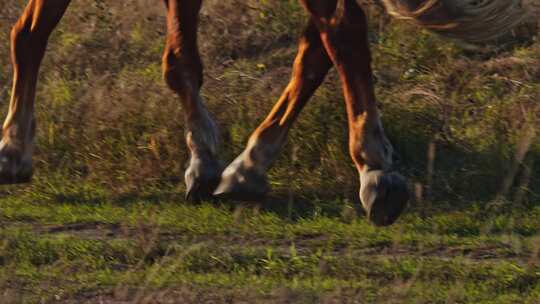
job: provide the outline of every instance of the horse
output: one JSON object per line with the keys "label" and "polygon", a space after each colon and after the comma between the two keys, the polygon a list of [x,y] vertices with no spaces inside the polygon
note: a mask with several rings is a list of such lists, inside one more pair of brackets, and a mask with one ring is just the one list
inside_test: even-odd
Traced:
{"label": "horse", "polygon": [[[270,113],[251,135],[243,152],[226,167],[222,166],[219,157],[220,137],[218,128],[200,96],[200,90],[203,84],[203,67],[197,43],[198,21],[203,0],[163,0],[167,14],[167,31],[165,48],[162,59],[163,77],[168,87],[177,94],[183,108],[186,123],[185,140],[190,153],[189,164],[185,172],[186,198],[195,201],[215,197],[238,199],[261,199],[269,190],[266,174],[286,141],[289,130],[305,105],[320,85],[331,68],[337,69],[342,86],[348,119],[349,135],[349,151],[358,173],[360,184],[359,197],[370,221],[379,227],[394,223],[407,205],[409,194],[405,178],[392,170],[393,148],[384,131],[377,106],[370,60],[367,19],[363,5],[354,0],[299,0],[308,13],[307,25],[301,35],[290,81]],[[30,183],[33,170],[32,157],[36,124],[34,116],[35,93],[40,65],[45,54],[49,36],[60,21],[72,0],[30,0],[11,32],[11,53],[13,69],[13,84],[9,110],[3,126],[0,148],[0,184]],[[478,43],[507,35],[526,15],[520,0],[380,0],[391,16],[415,22],[421,26],[450,37]]]}

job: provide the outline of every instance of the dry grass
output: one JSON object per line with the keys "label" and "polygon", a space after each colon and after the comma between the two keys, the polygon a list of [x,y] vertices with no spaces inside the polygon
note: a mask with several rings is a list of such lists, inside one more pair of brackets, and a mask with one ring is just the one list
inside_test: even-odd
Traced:
{"label": "dry grass", "polygon": [[[333,71],[299,118],[288,143],[269,176],[274,190],[267,201],[238,208],[234,202],[193,205],[183,202],[183,173],[187,157],[184,141],[181,104],[161,80],[160,61],[164,37],[163,8],[150,0],[110,1],[75,1],[51,40],[44,62],[37,94],[38,129],[34,184],[0,189],[0,297],[5,301],[88,303],[156,302],[345,303],[356,300],[371,303],[534,303],[540,294],[538,273],[540,174],[538,167],[540,147],[536,129],[540,121],[540,45],[538,39],[487,52],[474,52],[406,23],[392,20],[377,7],[369,8],[376,87],[385,128],[400,157],[397,167],[417,190],[417,199],[395,227],[378,230],[367,224],[357,206],[358,177],[348,155],[346,121],[338,78]],[[201,18],[201,49],[205,63],[205,84],[202,94],[224,133],[223,160],[230,161],[244,146],[248,136],[270,109],[287,83],[304,14],[296,1],[211,1],[206,2]],[[23,6],[23,0],[8,0],[0,3],[0,41],[7,41],[9,29]],[[0,100],[8,101],[11,76],[7,42],[0,45]]]}

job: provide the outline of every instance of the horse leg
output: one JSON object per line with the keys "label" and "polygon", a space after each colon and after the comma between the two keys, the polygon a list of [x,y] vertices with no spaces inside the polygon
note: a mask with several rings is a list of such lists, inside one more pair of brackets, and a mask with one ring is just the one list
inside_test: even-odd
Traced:
{"label": "horse leg", "polygon": [[34,104],[38,74],[40,65],[45,52],[49,36],[62,17],[71,0],[31,0],[26,7],[22,15],[11,30],[11,55],[13,67],[13,85],[8,115],[3,125],[2,139],[0,143],[0,184],[8,184],[29,182],[32,175],[32,164],[33,142],[35,131]]}
{"label": "horse leg", "polygon": [[313,21],[310,21],[300,40],[298,52],[293,67],[291,80],[271,112],[250,137],[246,148],[225,170],[222,175],[221,182],[214,194],[218,196],[240,199],[258,199],[268,191],[268,185],[266,181],[266,172],[277,157],[278,152],[285,142],[290,128],[303,107],[323,81],[332,64],[322,44],[319,33]]}
{"label": "horse leg", "polygon": [[217,126],[203,103],[199,93],[203,80],[203,68],[197,45],[198,15],[203,0],[164,0],[167,10],[167,36],[165,49],[163,57],[163,72],[167,85],[180,97],[185,113],[186,128],[185,132],[186,142],[191,154],[189,166],[185,173],[185,180],[187,188],[186,198],[197,201],[209,197],[217,185],[220,179],[222,168],[216,157],[220,140]]}
{"label": "horse leg", "polygon": [[321,0],[301,0],[316,21],[324,46],[339,74],[342,83],[348,116],[349,130],[349,147],[351,156],[359,173],[360,179],[360,197],[371,221],[378,225],[390,225],[398,218],[406,205],[409,196],[404,178],[395,172],[390,172],[392,164],[392,147],[384,133],[377,108],[373,85],[369,46],[367,35],[367,21],[363,9],[353,0],[343,0],[343,5],[338,7],[335,0],[331,1]]}

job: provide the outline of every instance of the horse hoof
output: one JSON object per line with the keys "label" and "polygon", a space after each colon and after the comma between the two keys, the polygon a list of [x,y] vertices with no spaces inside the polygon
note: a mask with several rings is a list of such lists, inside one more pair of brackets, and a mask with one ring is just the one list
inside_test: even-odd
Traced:
{"label": "horse hoof", "polygon": [[199,202],[203,200],[207,200],[212,198],[212,194],[219,183],[221,177],[222,167],[218,161],[212,158],[205,158],[204,161],[201,159],[192,157],[191,163],[185,173],[186,193],[185,199],[192,202]]}
{"label": "horse hoof", "polygon": [[221,181],[217,188],[213,194],[216,198],[246,201],[255,201],[263,199],[268,192],[270,188],[265,177],[256,173],[253,171],[231,167],[231,166],[225,170],[221,178]]}
{"label": "horse hoof", "polygon": [[405,180],[401,175],[395,172],[388,173],[378,170],[374,170],[361,174],[360,198],[364,207],[367,212],[368,218],[375,226],[389,226],[395,222],[401,214],[405,208],[409,199],[409,194]]}

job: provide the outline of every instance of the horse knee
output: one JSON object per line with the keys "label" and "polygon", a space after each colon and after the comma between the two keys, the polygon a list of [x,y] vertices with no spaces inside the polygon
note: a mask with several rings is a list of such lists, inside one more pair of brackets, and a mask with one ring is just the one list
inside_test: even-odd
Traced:
{"label": "horse knee", "polygon": [[30,57],[24,55],[35,49],[36,45],[34,45],[33,40],[32,34],[29,29],[25,24],[25,22],[17,22],[11,30],[11,46],[13,58],[16,60],[23,57]]}
{"label": "horse knee", "polygon": [[178,93],[182,93],[199,90],[202,85],[203,78],[202,75],[202,64],[199,56],[195,51],[195,54],[189,54],[175,51],[171,48],[167,48],[163,57],[163,77],[169,88]]}
{"label": "horse knee", "polygon": [[17,65],[21,65],[29,61],[35,64],[39,64],[45,52],[47,41],[38,35],[33,34],[26,22],[17,22],[13,27],[11,31],[11,44],[12,58]]}

